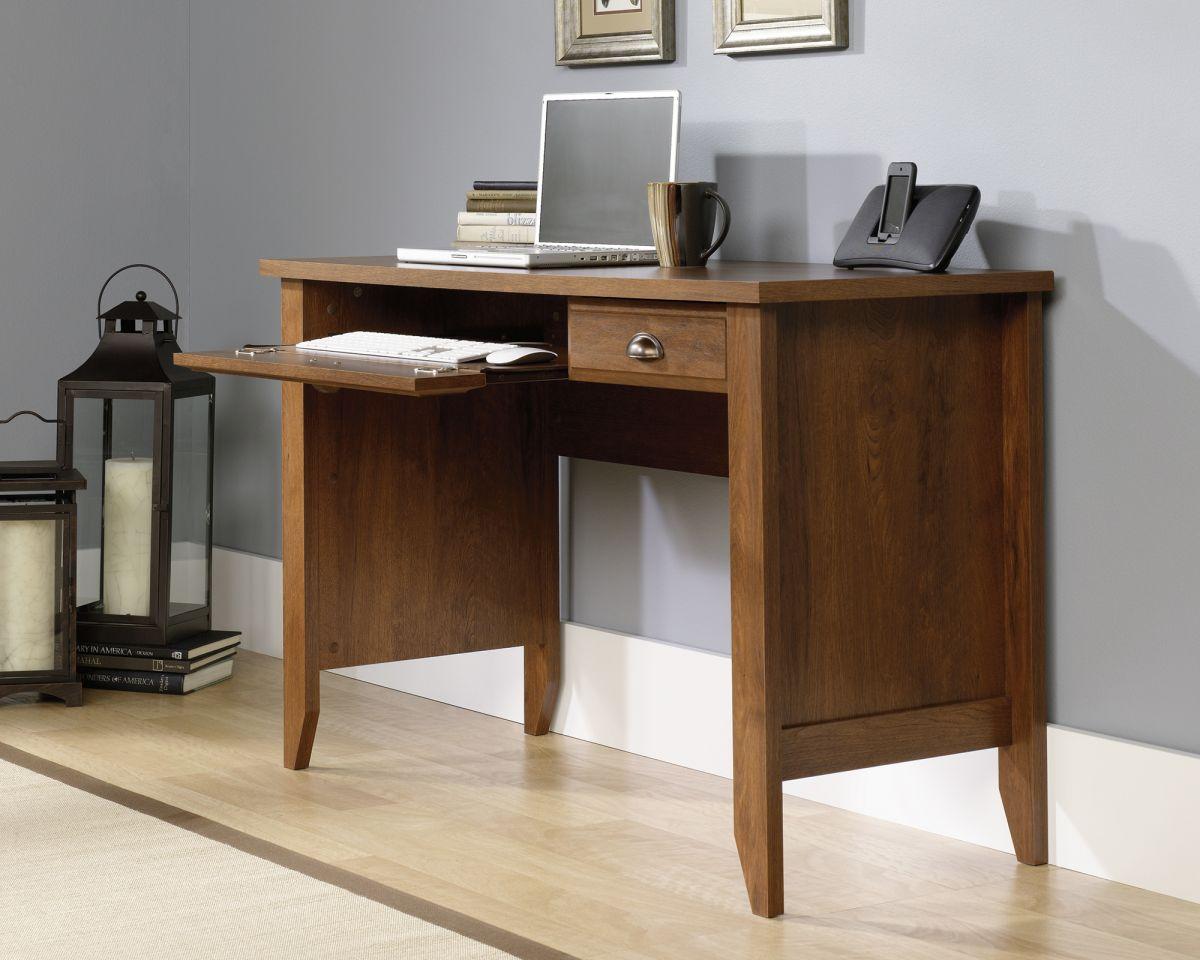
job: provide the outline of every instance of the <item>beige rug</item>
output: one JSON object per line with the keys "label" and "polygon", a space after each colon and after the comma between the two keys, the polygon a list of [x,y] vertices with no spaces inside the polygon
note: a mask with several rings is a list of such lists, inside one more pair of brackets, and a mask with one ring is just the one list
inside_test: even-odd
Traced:
{"label": "beige rug", "polygon": [[200,817],[0,744],[0,943],[5,957],[123,960],[188,960],[381,958],[415,960],[572,960],[559,952],[407,894],[270,844]]}

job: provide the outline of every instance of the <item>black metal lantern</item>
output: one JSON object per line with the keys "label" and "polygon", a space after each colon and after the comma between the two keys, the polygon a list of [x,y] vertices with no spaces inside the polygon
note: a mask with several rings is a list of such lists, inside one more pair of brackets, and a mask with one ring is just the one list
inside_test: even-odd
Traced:
{"label": "black metal lantern", "polygon": [[[81,704],[81,685],[76,674],[75,637],[76,492],[86,487],[82,474],[53,461],[0,462],[0,697],[21,692],[34,691],[59,698],[72,707]],[[1,421],[3,425],[22,415],[34,416],[46,423],[56,423],[30,411],[21,411]]]}
{"label": "black metal lantern", "polygon": [[[79,368],[59,381],[59,462],[78,469],[89,482],[87,492],[79,496],[78,633],[81,644],[163,645],[207,631],[211,628],[211,508],[215,378],[174,365],[180,316],[178,293],[166,273],[148,264],[133,264],[116,271],[103,285],[96,307],[100,341],[92,355]],[[136,266],[156,271],[167,281],[176,299],[173,311],[147,299],[145,292],[101,313],[105,289],[117,275]]]}

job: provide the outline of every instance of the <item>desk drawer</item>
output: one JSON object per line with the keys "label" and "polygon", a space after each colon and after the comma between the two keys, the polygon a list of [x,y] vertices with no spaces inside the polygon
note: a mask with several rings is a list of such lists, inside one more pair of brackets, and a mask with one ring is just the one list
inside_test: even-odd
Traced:
{"label": "desk drawer", "polygon": [[663,303],[648,301],[572,300],[569,307],[569,352],[570,378],[575,380],[718,392],[726,390],[726,323],[723,305]]}

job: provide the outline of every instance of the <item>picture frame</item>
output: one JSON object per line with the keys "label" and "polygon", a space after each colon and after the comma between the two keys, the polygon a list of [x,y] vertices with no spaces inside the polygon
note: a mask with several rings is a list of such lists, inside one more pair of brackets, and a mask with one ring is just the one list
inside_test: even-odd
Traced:
{"label": "picture frame", "polygon": [[597,66],[655,62],[673,62],[676,56],[675,41],[675,0],[555,0],[556,64],[562,66]]}
{"label": "picture frame", "polygon": [[849,44],[848,0],[713,0],[714,18],[714,53],[731,55],[763,53],[845,50]]}

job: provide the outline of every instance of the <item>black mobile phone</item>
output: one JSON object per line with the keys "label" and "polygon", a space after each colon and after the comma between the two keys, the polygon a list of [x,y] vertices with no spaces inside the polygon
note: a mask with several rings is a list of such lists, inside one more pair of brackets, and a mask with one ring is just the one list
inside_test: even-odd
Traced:
{"label": "black mobile phone", "polygon": [[909,162],[898,162],[889,164],[877,234],[880,240],[899,237],[911,210],[917,172],[917,164]]}

